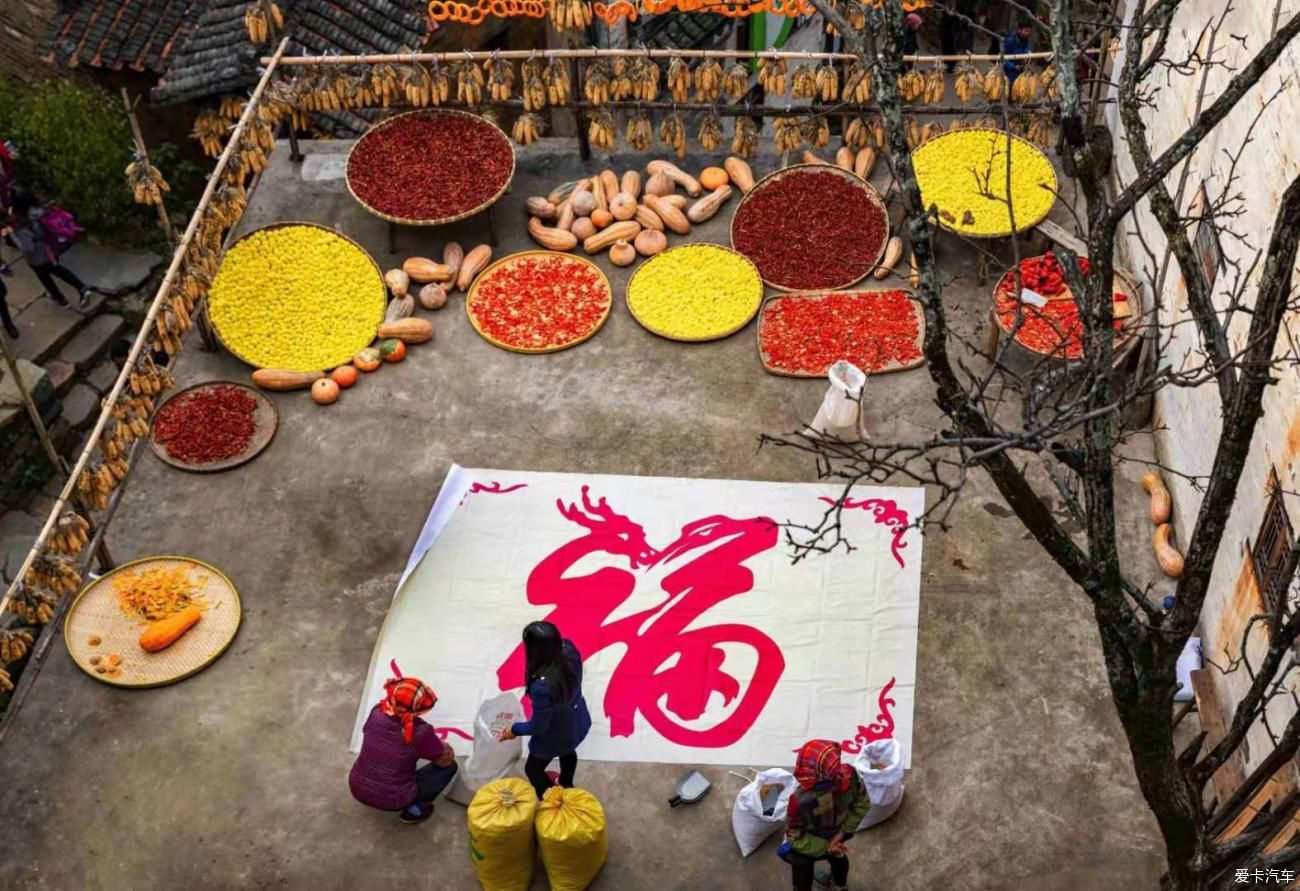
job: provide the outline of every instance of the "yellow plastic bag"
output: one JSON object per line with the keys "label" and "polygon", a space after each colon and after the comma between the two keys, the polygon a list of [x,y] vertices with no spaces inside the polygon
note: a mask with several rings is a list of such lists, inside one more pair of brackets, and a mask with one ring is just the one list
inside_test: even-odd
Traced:
{"label": "yellow plastic bag", "polygon": [[538,809],[536,820],[537,840],[552,891],[582,891],[588,887],[602,867],[607,855],[607,839],[605,813],[600,803],[590,792],[576,788],[566,789],[556,786],[547,791]]}
{"label": "yellow plastic bag", "polygon": [[534,821],[538,806],[536,794],[531,785],[522,778],[508,777],[486,784],[475,794],[467,810],[470,855],[478,878],[485,891],[526,891],[532,881],[534,866]]}

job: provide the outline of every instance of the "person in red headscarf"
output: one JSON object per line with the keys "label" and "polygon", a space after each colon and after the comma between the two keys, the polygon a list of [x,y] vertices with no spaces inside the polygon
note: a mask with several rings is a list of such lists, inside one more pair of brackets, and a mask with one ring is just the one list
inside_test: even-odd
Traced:
{"label": "person in red headscarf", "polygon": [[[375,706],[364,725],[362,747],[349,775],[350,793],[361,803],[380,810],[401,812],[402,823],[419,823],[432,815],[434,800],[451,781],[458,769],[453,748],[440,739],[435,729],[418,716],[434,708],[437,695],[419,679],[402,677],[393,664],[394,677],[385,682],[385,698]],[[421,758],[431,762],[417,770],[417,763]]]}
{"label": "person in red headscarf", "polygon": [[[783,857],[792,865],[793,891],[811,891],[815,880],[819,886],[846,889],[849,864],[845,843],[854,833],[870,808],[870,801],[861,781],[853,767],[842,763],[839,744],[826,740],[811,740],[803,745],[798,753],[794,772],[798,787],[789,799]],[[825,859],[830,865],[829,874],[814,875],[815,863]]]}

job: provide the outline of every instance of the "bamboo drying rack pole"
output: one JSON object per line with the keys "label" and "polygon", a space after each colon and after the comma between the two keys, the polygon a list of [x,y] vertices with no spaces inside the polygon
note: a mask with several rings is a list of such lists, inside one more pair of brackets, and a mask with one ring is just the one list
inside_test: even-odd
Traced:
{"label": "bamboo drying rack pole", "polygon": [[255,114],[260,100],[288,45],[287,36],[281,42],[266,67],[209,178],[207,185],[184,233],[126,360],[111,391],[102,403],[104,407],[86,440],[85,445],[42,529],[0,602],[0,613],[7,607],[16,591],[18,580],[22,579],[49,536],[60,514],[76,490],[76,485],[102,435],[111,413],[126,386],[128,379],[146,344],[150,341],[154,324],[171,287],[183,264],[186,253],[197,232],[199,225],[247,126]]}
{"label": "bamboo drying rack pole", "polygon": [[[854,61],[859,58],[855,54],[841,53],[735,50],[609,49],[588,48],[582,49],[476,51],[324,56],[292,56],[283,58],[279,65],[290,66],[418,63],[434,63],[445,64],[458,61],[485,61],[490,59],[565,58],[583,59],[648,57],[653,58],[712,59],[784,59],[790,61]],[[983,62],[1052,59],[1056,54],[1050,51],[1019,54],[908,55],[903,60],[919,64],[930,62]],[[261,64],[269,64],[270,57],[262,57]],[[1094,55],[1099,50],[1086,51]]]}
{"label": "bamboo drying rack pole", "polygon": [[68,465],[56,450],[38,409],[26,385],[21,376],[8,342],[0,338],[0,352],[10,375],[13,377],[17,391],[49,460],[57,473],[67,473]]}

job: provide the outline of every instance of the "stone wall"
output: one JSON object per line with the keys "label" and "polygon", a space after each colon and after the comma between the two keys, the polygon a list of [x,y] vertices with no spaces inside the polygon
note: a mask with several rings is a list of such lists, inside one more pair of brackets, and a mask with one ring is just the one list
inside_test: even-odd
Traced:
{"label": "stone wall", "polygon": [[[1300,142],[1295,129],[1300,117],[1300,44],[1294,41],[1266,76],[1191,157],[1182,206],[1187,207],[1205,181],[1212,199],[1232,190],[1242,196],[1231,228],[1246,235],[1248,244],[1226,236],[1221,239],[1222,255],[1250,270],[1257,252],[1265,250],[1283,190],[1300,172]],[[1284,369],[1265,397],[1265,409],[1220,552],[1201,622],[1206,656],[1222,663],[1237,655],[1245,622],[1263,607],[1249,558],[1249,545],[1256,539],[1267,501],[1269,471],[1275,468],[1285,490],[1300,491],[1300,369]],[[1157,446],[1165,464],[1187,474],[1205,474],[1211,470],[1221,416],[1215,387],[1163,390],[1156,401]],[[1194,117],[1201,70],[1185,76],[1153,72],[1150,79],[1162,88],[1146,119],[1154,152],[1158,153],[1184,131]],[[1234,3],[1221,32],[1217,58],[1236,68],[1249,59],[1273,32],[1274,2]],[[1176,368],[1185,361],[1195,362],[1200,342],[1188,312],[1185,287],[1173,264],[1162,293],[1162,321],[1169,333],[1162,360]],[[1177,14],[1166,57],[1188,55],[1199,38],[1203,54],[1207,49],[1202,29],[1225,9],[1222,0],[1185,0]],[[1136,215],[1127,234],[1128,262],[1154,282],[1147,247],[1160,262],[1165,253],[1165,242],[1145,203]],[[1174,521],[1178,543],[1186,543],[1200,505],[1200,495],[1187,480],[1165,476],[1174,498]],[[1131,181],[1135,173],[1113,108],[1110,123],[1116,138],[1116,173],[1120,183]],[[1250,682],[1241,670],[1217,680],[1224,704],[1236,703]],[[1272,746],[1265,730],[1257,725],[1248,739],[1247,764],[1254,766]],[[1207,101],[1212,101],[1233,73],[1218,67],[1208,72]],[[1229,153],[1238,151],[1257,116],[1251,143],[1244,149],[1234,184],[1228,185]],[[1221,306],[1236,274],[1230,266],[1219,271],[1215,297]],[[1300,319],[1291,317],[1278,352],[1300,343]],[[1250,320],[1239,313],[1230,330],[1231,343],[1241,346]],[[1294,521],[1300,521],[1300,498],[1287,495],[1284,501]],[[1253,652],[1266,641],[1266,632],[1258,630],[1247,645]],[[1287,77],[1292,81],[1260,116],[1264,103],[1278,91]],[[1300,5],[1283,2],[1283,16],[1296,14]],[[1180,168],[1168,179],[1171,192],[1178,187]],[[1258,284],[1258,265],[1248,280],[1248,288]],[[1279,706],[1278,719],[1285,720],[1287,707]]]}

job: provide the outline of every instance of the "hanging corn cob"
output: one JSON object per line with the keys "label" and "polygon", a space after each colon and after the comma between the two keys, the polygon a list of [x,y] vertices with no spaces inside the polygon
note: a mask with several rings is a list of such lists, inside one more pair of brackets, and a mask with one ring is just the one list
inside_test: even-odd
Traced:
{"label": "hanging corn cob", "polygon": [[828,61],[816,69],[814,84],[816,96],[821,102],[835,102],[839,97],[839,78],[837,69]]}
{"label": "hanging corn cob", "polygon": [[[521,67],[522,85],[521,94],[525,110],[531,112],[539,111],[547,104],[548,92],[544,77],[546,66],[540,59],[530,59],[524,61]],[[494,88],[493,93],[493,99],[509,99],[509,94],[499,96]]]}
{"label": "hanging corn cob", "polygon": [[654,132],[652,122],[645,112],[637,112],[628,117],[626,128],[626,141],[636,150],[640,152],[648,151],[652,144]]}
{"label": "hanging corn cob", "polygon": [[546,92],[546,97],[549,104],[553,106],[565,106],[569,101],[572,91],[569,69],[565,61],[555,58],[551,58],[542,73],[542,79]]}
{"label": "hanging corn cob", "polygon": [[218,111],[220,116],[233,123],[241,117],[246,105],[246,100],[242,97],[231,94],[227,94],[221,98]]}
{"label": "hanging corn cob", "polygon": [[560,31],[573,30],[586,30],[592,23],[592,11],[589,3],[584,0],[552,0],[550,8],[550,17],[556,29]]}
{"label": "hanging corn cob", "polygon": [[9,665],[22,659],[27,655],[34,641],[34,637],[29,629],[14,629],[12,630],[0,630],[0,662]]}
{"label": "hanging corn cob", "polygon": [[673,148],[679,158],[683,158],[685,154],[686,140],[685,126],[680,114],[673,112],[664,117],[661,121],[659,129],[660,140]]}
{"label": "hanging corn cob", "polygon": [[791,76],[791,95],[793,99],[806,100],[813,99],[816,95],[816,78],[811,67],[805,63],[795,66]]}
{"label": "hanging corn cob", "polygon": [[919,138],[919,144],[923,144],[940,135],[944,132],[943,124],[936,122],[932,122],[924,126],[921,131]]}
{"label": "hanging corn cob", "polygon": [[922,140],[921,135],[922,131],[918,122],[915,117],[908,117],[906,121],[906,132],[907,142],[909,149],[914,150],[920,145]]}
{"label": "hanging corn cob", "polygon": [[622,101],[632,96],[635,89],[632,77],[633,67],[626,57],[615,57],[607,70],[609,85],[609,97],[615,101]]}
{"label": "hanging corn cob", "polygon": [[15,593],[9,604],[9,610],[30,625],[45,625],[53,619],[56,600],[54,595],[34,588],[24,580],[17,583]]}
{"label": "hanging corn cob", "polygon": [[[513,63],[495,55],[486,61],[483,66],[485,71],[490,98],[495,101],[503,101],[511,98],[513,94],[515,75]],[[536,107],[541,107],[545,100],[544,87],[540,81],[540,62],[539,69],[534,77],[541,100]],[[525,91],[531,87],[529,79],[525,77]]]}
{"label": "hanging corn cob", "polygon": [[703,115],[698,135],[698,141],[707,152],[714,152],[722,144],[723,134],[721,123],[717,115],[713,113]]}
{"label": "hanging corn cob", "polygon": [[983,95],[983,79],[977,72],[972,64],[968,62],[963,62],[958,67],[954,81],[954,90],[959,100],[964,104],[970,103],[972,99]]}
{"label": "hanging corn cob", "polygon": [[73,558],[41,552],[34,558],[25,576],[25,580],[29,586],[38,587],[57,594],[63,595],[76,593],[81,583],[81,578],[75,567]]}
{"label": "hanging corn cob", "polygon": [[610,100],[611,75],[608,63],[604,60],[598,60],[587,67],[584,85],[584,93],[588,102],[598,105],[606,105]]}
{"label": "hanging corn cob", "polygon": [[684,103],[688,101],[692,82],[692,76],[688,66],[682,58],[674,55],[669,61],[666,80],[668,89],[673,102]]}
{"label": "hanging corn cob", "polygon": [[899,78],[898,86],[901,98],[906,102],[914,102],[920,100],[924,97],[926,89],[926,78],[913,67]]}
{"label": "hanging corn cob", "polygon": [[930,69],[922,75],[924,87],[921,99],[924,104],[936,105],[942,102],[946,92],[945,71],[944,64],[940,61],[936,61]]}
{"label": "hanging corn cob", "polygon": [[134,159],[125,169],[125,176],[133,194],[133,198],[136,203],[147,205],[162,205],[162,194],[171,189],[158,169],[151,164],[144,155],[137,152]]}
{"label": "hanging corn cob", "polygon": [[56,522],[48,543],[50,548],[59,553],[74,556],[82,551],[89,541],[90,524],[86,520],[74,511],[65,511]]}
{"label": "hanging corn cob", "polygon": [[1012,100],[1021,103],[1028,103],[1033,101],[1037,96],[1040,90],[1040,81],[1039,74],[1027,66],[1011,85],[1010,94]]}
{"label": "hanging corn cob", "polygon": [[653,101],[658,97],[660,80],[662,72],[658,65],[648,57],[641,57],[633,60],[629,68],[629,76],[633,85],[633,97],[642,101]]}
{"label": "hanging corn cob", "polygon": [[1040,78],[1042,88],[1047,99],[1054,101],[1059,100],[1059,86],[1057,80],[1057,71],[1054,63],[1049,63],[1042,72]]}
{"label": "hanging corn cob", "polygon": [[1042,112],[1034,115],[1027,129],[1026,136],[1028,140],[1041,148],[1050,148],[1055,144],[1057,137],[1056,129],[1050,112]]}
{"label": "hanging corn cob", "polygon": [[1008,96],[1008,82],[1005,74],[1000,64],[995,63],[983,77],[983,93],[990,102],[1000,102]]}
{"label": "hanging corn cob", "polygon": [[758,82],[763,88],[767,95],[775,97],[784,95],[786,91],[786,77],[787,65],[784,57],[766,57],[761,59],[758,74]]}
{"label": "hanging corn cob", "polygon": [[757,142],[758,138],[757,129],[752,119],[748,117],[737,117],[735,121],[735,126],[731,148],[732,153],[746,159],[752,157],[757,148]]}
{"label": "hanging corn cob", "polygon": [[872,75],[869,67],[860,62],[856,61],[848,67],[846,75],[844,89],[842,94],[844,101],[859,104],[863,104],[870,100],[872,89]]}
{"label": "hanging corn cob", "polygon": [[729,67],[724,74],[721,86],[722,92],[732,100],[740,100],[749,89],[749,71],[743,63],[737,62]]}
{"label": "hanging corn cob", "polygon": [[268,42],[271,36],[271,23],[278,32],[284,30],[284,21],[282,13],[277,4],[270,3],[271,22],[268,22],[265,12],[260,2],[253,2],[245,9],[244,18],[244,24],[250,40],[255,45],[262,45]]}
{"label": "hanging corn cob", "polygon": [[215,158],[221,154],[223,139],[227,129],[225,123],[218,114],[210,109],[205,109],[196,116],[191,136],[200,142],[204,152],[207,156]]}
{"label": "hanging corn cob", "polygon": [[823,148],[828,144],[830,135],[829,124],[825,117],[819,115],[810,117],[804,120],[801,126],[801,134],[804,140],[815,149]]}
{"label": "hanging corn cob", "polygon": [[694,73],[694,82],[697,102],[712,103],[719,98],[721,91],[724,77],[721,65],[716,59],[709,59],[698,65]]}
{"label": "hanging corn cob", "polygon": [[786,154],[801,149],[803,139],[798,118],[791,116],[779,116],[774,119],[775,143],[776,149],[779,154]]}
{"label": "hanging corn cob", "polygon": [[865,148],[870,142],[871,137],[870,132],[862,117],[855,115],[844,127],[844,140],[846,145],[855,151]]}
{"label": "hanging corn cob", "polygon": [[601,150],[612,150],[615,139],[614,120],[608,111],[604,109],[598,109],[593,115],[589,124],[588,137],[590,144]]}
{"label": "hanging corn cob", "polygon": [[452,63],[450,67],[456,82],[456,101],[466,104],[469,108],[477,108],[482,102],[482,97],[484,82],[484,76],[482,71],[477,65],[467,61],[458,61]]}
{"label": "hanging corn cob", "polygon": [[539,115],[532,113],[526,113],[517,118],[512,129],[512,138],[521,145],[527,146],[540,137],[544,128],[544,121]]}

